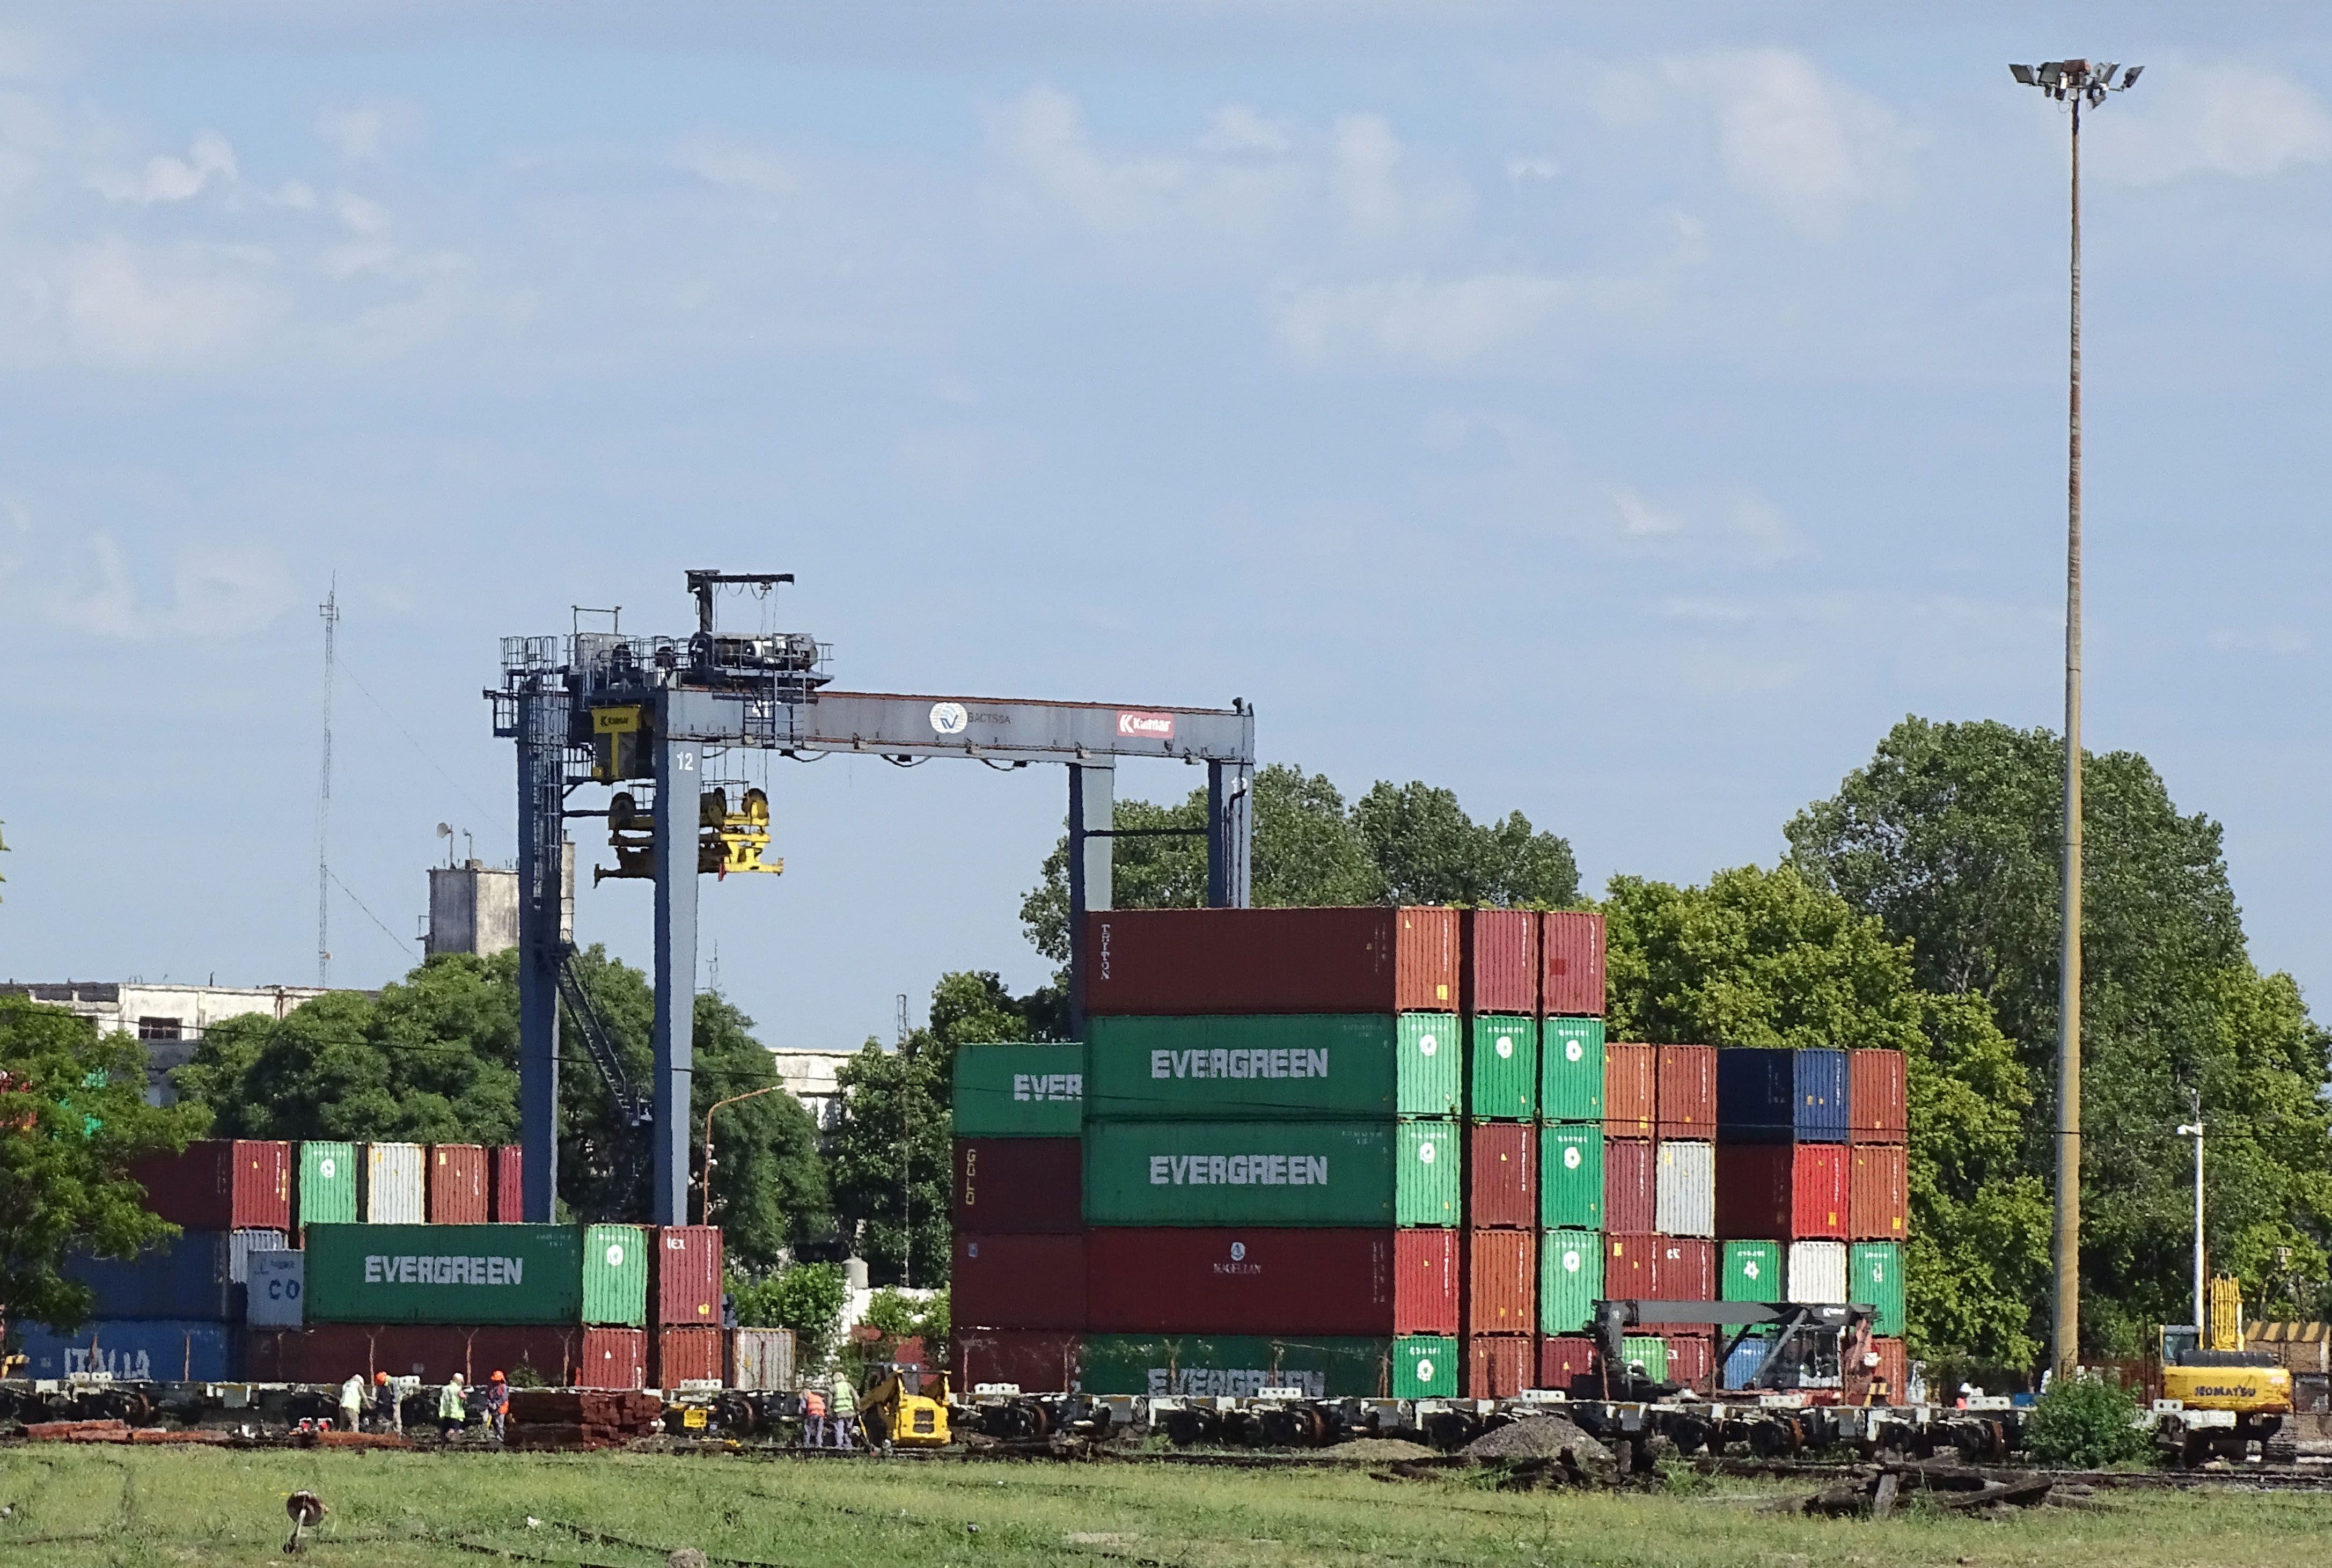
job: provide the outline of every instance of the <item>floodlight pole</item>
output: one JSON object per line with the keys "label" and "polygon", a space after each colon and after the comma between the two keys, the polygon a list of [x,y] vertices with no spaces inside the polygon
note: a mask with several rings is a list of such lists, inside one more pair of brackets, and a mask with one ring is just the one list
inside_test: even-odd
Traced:
{"label": "floodlight pole", "polygon": [[2204,1181],[2203,1154],[2204,1125],[2201,1113],[2199,1090],[2191,1094],[2195,1120],[2191,1123],[2179,1125],[2176,1130],[2179,1136],[2192,1136],[2194,1141],[2194,1212],[2193,1284],[2194,1318],[2199,1332],[2207,1333],[2206,1305],[2206,1257],[2204,1237]]}

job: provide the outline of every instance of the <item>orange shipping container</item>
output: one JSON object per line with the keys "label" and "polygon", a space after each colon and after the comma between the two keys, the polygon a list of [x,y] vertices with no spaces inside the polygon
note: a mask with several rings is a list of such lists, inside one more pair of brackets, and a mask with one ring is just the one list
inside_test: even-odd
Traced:
{"label": "orange shipping container", "polygon": [[1511,1229],[1477,1229],[1467,1231],[1464,1275],[1464,1319],[1467,1332],[1476,1334],[1528,1334],[1535,1329],[1535,1231]]}
{"label": "orange shipping container", "polygon": [[1536,1016],[1540,984],[1538,942],[1541,916],[1534,911],[1478,908],[1463,912],[1462,938],[1465,1011],[1470,1012]]}
{"label": "orange shipping container", "polygon": [[1465,1341],[1467,1382],[1462,1391],[1464,1397],[1477,1399],[1509,1399],[1533,1383],[1535,1340],[1529,1334],[1473,1335]]}
{"label": "orange shipping container", "polygon": [[1547,1016],[1602,1016],[1606,1009],[1605,925],[1603,914],[1588,912],[1547,912],[1543,917],[1540,936],[1541,970],[1541,1011]]}
{"label": "orange shipping container", "polygon": [[1608,1043],[1605,1047],[1604,1133],[1610,1138],[1652,1139],[1657,1123],[1658,1047],[1648,1044]]}
{"label": "orange shipping container", "polygon": [[1849,1151],[1849,1239],[1902,1242],[1907,1236],[1907,1149],[1900,1144],[1854,1145]]}
{"label": "orange shipping container", "polygon": [[1897,1050],[1859,1049],[1849,1052],[1849,1141],[1858,1143],[1901,1144],[1907,1141],[1906,1062],[1903,1052]]}
{"label": "orange shipping container", "polygon": [[433,1225],[488,1223],[490,1219],[488,1162],[484,1147],[468,1144],[434,1144],[428,1157],[426,1191],[426,1219]]}
{"label": "orange shipping container", "polygon": [[690,1382],[726,1382],[724,1334],[719,1327],[666,1326],[655,1331],[655,1356],[649,1386],[670,1391]]}
{"label": "orange shipping container", "polygon": [[1716,1053],[1713,1047],[1669,1044],[1657,1047],[1657,1137],[1662,1140],[1712,1142],[1716,1135]]}

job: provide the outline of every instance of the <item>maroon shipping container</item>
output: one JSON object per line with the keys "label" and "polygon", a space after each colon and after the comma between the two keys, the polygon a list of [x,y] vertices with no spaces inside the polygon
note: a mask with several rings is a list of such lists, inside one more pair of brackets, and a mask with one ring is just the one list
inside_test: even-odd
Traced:
{"label": "maroon shipping container", "polygon": [[1457,1011],[1461,990],[1459,912],[1452,908],[1353,908],[1171,909],[1096,912],[1088,916],[1085,984],[1087,1011],[1094,1014],[1226,1014]]}
{"label": "maroon shipping container", "polygon": [[1657,1125],[1658,1071],[1658,1047],[1648,1044],[1610,1043],[1605,1047],[1604,1133],[1610,1138],[1651,1139]]}
{"label": "maroon shipping container", "polygon": [[432,1146],[427,1154],[426,1219],[433,1225],[488,1223],[490,1219],[488,1162],[486,1151],[482,1145],[440,1144]]}
{"label": "maroon shipping container", "polygon": [[1907,1141],[1906,1066],[1905,1055],[1897,1050],[1859,1049],[1849,1052],[1849,1142],[1859,1143],[1900,1144]]}
{"label": "maroon shipping container", "polygon": [[531,1326],[483,1326],[461,1331],[467,1338],[464,1380],[471,1382],[483,1382],[497,1369],[515,1377],[521,1369],[530,1370],[548,1386],[568,1386],[572,1379],[583,1331],[580,1327]]}
{"label": "maroon shipping container", "polygon": [[1652,1298],[1665,1301],[1707,1302],[1718,1300],[1716,1243],[1702,1238],[1657,1237],[1649,1280]]}
{"label": "maroon shipping container", "polygon": [[[1907,1404],[1908,1360],[1905,1340],[1897,1337],[1874,1337],[1871,1342],[1872,1348],[1878,1358],[1878,1375],[1885,1380],[1884,1395],[1871,1402],[1896,1405]],[[1869,1397],[1870,1391],[1866,1388],[1866,1398]]]}
{"label": "maroon shipping container", "polygon": [[1594,1339],[1586,1336],[1570,1335],[1542,1339],[1538,1347],[1537,1388],[1591,1396],[1597,1390],[1598,1357]]}
{"label": "maroon shipping container", "polygon": [[513,1376],[519,1368],[530,1369],[552,1387],[569,1383],[578,1329],[548,1326],[464,1328],[453,1326],[330,1324],[294,1329],[249,1331],[246,1340],[245,1375],[253,1382],[338,1384],[353,1373],[369,1380],[375,1372],[419,1377],[426,1383],[443,1383],[451,1373],[460,1373],[466,1382],[482,1383],[497,1369]]}
{"label": "maroon shipping container", "polygon": [[1848,1146],[1835,1143],[1800,1143],[1793,1147],[1792,1197],[1793,1238],[1846,1238],[1849,1217]]}
{"label": "maroon shipping container", "polygon": [[647,1334],[641,1329],[588,1326],[580,1332],[576,1387],[619,1391],[646,1388]]}
{"label": "maroon shipping container", "polygon": [[1538,1225],[1536,1127],[1530,1123],[1477,1123],[1469,1127],[1466,1221],[1474,1227],[1534,1229]]}
{"label": "maroon shipping container", "polygon": [[1795,1238],[1792,1192],[1794,1181],[1793,1146],[1786,1144],[1754,1145],[1718,1143],[1715,1154],[1716,1235],[1721,1239],[1770,1239],[1785,1241]]}
{"label": "maroon shipping container", "polygon": [[[1459,1323],[1460,1233],[1453,1229],[1097,1228],[1084,1234],[1085,1325],[1094,1332],[1184,1334],[1238,1333],[1370,1335],[1458,1333]],[[951,1304],[958,1322],[986,1324],[975,1312],[960,1257]],[[1034,1305],[1037,1292],[1023,1286],[1024,1305]],[[1043,1327],[1022,1316],[1012,1326]]]}
{"label": "maroon shipping container", "polygon": [[1529,1334],[1536,1326],[1535,1289],[1536,1276],[1535,1230],[1477,1229],[1467,1232],[1464,1295],[1465,1323],[1467,1334],[1481,1335]]}
{"label": "maroon shipping container", "polygon": [[1610,1232],[1649,1233],[1657,1229],[1657,1146],[1640,1139],[1607,1139],[1603,1147],[1603,1227]]}
{"label": "maroon shipping container", "polygon": [[1602,1297],[1609,1300],[1657,1299],[1652,1285],[1652,1273],[1658,1246],[1665,1238],[1650,1234],[1611,1234],[1603,1237],[1605,1257]]}
{"label": "maroon shipping container", "polygon": [[1718,1381],[1713,1337],[1706,1333],[1686,1331],[1665,1334],[1668,1367],[1668,1381],[1706,1397],[1716,1390]]}
{"label": "maroon shipping container", "polygon": [[721,1328],[722,1324],[723,1248],[721,1229],[707,1226],[660,1227],[651,1246],[652,1279],[649,1301],[651,1324]]}
{"label": "maroon shipping container", "polygon": [[1657,1049],[1657,1136],[1661,1140],[1711,1142],[1716,1136],[1716,1054],[1713,1047],[1664,1043]]}
{"label": "maroon shipping container", "polygon": [[950,1334],[956,1392],[971,1393],[981,1384],[1013,1384],[1025,1392],[1069,1392],[1079,1388],[1082,1337],[1070,1333],[954,1327]]}
{"label": "maroon shipping container", "polygon": [[292,1225],[290,1144],[282,1142],[205,1140],[189,1143],[183,1153],[156,1155],[133,1164],[130,1174],[146,1190],[146,1206],[150,1212],[186,1229],[221,1230],[253,1229],[289,1230]]}
{"label": "maroon shipping container", "polygon": [[726,1383],[725,1337],[720,1327],[665,1326],[655,1331],[653,1347],[654,1360],[648,1386],[664,1390],[677,1389],[683,1382],[709,1381]]}
{"label": "maroon shipping container", "polygon": [[1534,1340],[1529,1334],[1470,1336],[1463,1340],[1465,1382],[1460,1391],[1463,1397],[1477,1399],[1511,1399],[1531,1385],[1535,1370]]}
{"label": "maroon shipping container", "polygon": [[954,1320],[979,1326],[1079,1331],[1086,1327],[1087,1238],[1080,1234],[957,1234],[953,1237],[950,1310]]}
{"label": "maroon shipping container", "polygon": [[1541,916],[1534,911],[1477,908],[1464,912],[1462,926],[1465,1010],[1470,1013],[1537,1015],[1540,982],[1538,942]]}
{"label": "maroon shipping container", "polygon": [[1907,1238],[1907,1149],[1901,1144],[1861,1144],[1849,1150],[1849,1239],[1903,1242]]}
{"label": "maroon shipping container", "polygon": [[524,1221],[523,1145],[503,1145],[492,1148],[490,1162],[490,1209],[492,1223],[520,1223]]}
{"label": "maroon shipping container", "polygon": [[1082,1230],[1082,1146],[1080,1138],[960,1138],[954,1141],[951,1214],[957,1229],[980,1233],[1068,1233]]}
{"label": "maroon shipping container", "polygon": [[1606,1009],[1604,915],[1587,912],[1548,912],[1543,917],[1540,939],[1542,961],[1541,1008],[1545,1016],[1602,1016]]}

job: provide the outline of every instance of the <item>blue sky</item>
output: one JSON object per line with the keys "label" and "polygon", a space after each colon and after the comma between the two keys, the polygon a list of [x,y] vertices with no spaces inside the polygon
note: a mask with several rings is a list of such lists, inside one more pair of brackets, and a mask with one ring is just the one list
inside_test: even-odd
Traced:
{"label": "blue sky", "polygon": [[[335,981],[374,985],[407,967],[441,819],[509,856],[512,759],[480,702],[502,634],[566,631],[571,605],[623,605],[627,630],[685,626],[684,567],[796,571],[778,620],[831,640],[845,687],[1257,707],[1263,751],[1339,780],[1422,778],[1570,837],[1586,872],[1686,878],[1777,856],[1789,815],[1833,788],[1903,713],[2056,725],[2061,708],[2064,120],[2003,64],[2084,52],[2146,64],[2142,85],[2088,121],[2089,741],[2151,756],[2184,808],[2220,817],[2257,957],[2315,986],[2332,978],[2324,730],[2326,273],[2332,269],[2332,51],[2318,13],[2295,6],[1963,6],[1924,24],[1867,7],[1283,5],[746,7],[151,5],[68,26],[29,6],[0,8],[0,713],[6,729],[0,970],[21,978],[311,980],[321,597],[336,573],[343,608],[331,894]],[[851,1043],[955,966],[1041,980],[1015,915],[1065,808],[1062,776],[834,760],[771,770],[784,877],[705,886],[706,958],[773,1044]],[[645,954],[647,889],[616,883],[581,896],[582,934]],[[1179,796],[1196,773],[1127,770],[1124,793]]]}

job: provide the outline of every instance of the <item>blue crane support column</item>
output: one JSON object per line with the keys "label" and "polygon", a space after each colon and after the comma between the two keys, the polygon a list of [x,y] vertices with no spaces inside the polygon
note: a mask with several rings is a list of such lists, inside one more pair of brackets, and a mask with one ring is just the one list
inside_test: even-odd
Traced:
{"label": "blue crane support column", "polygon": [[669,714],[674,693],[661,691],[656,711],[654,827],[655,921],[654,1108],[650,1165],[652,1223],[669,1226],[687,1224],[687,1172],[692,1108],[693,1009],[696,967],[702,744],[671,739]]}
{"label": "blue crane support column", "polygon": [[558,1185],[559,1015],[558,971],[563,956],[562,910],[564,897],[563,815],[564,758],[568,706],[565,693],[548,693],[523,689],[517,697],[519,942],[521,1119],[524,1219],[534,1223],[552,1222]]}
{"label": "blue crane support column", "polygon": [[1068,865],[1070,966],[1069,1030],[1072,1039],[1085,1038],[1085,980],[1089,958],[1085,916],[1089,911],[1107,911],[1113,907],[1113,766],[1085,762],[1069,764]]}
{"label": "blue crane support column", "polygon": [[1253,772],[1251,765],[1210,761],[1208,766],[1209,789],[1208,867],[1207,905],[1218,908],[1247,908],[1250,901]]}

